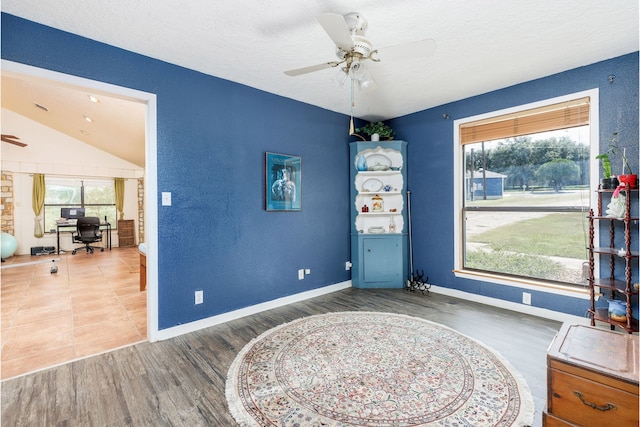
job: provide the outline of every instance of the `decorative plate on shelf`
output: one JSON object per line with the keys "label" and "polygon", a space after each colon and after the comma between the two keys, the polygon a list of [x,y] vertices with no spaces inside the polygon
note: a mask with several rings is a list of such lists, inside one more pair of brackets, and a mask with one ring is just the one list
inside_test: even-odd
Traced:
{"label": "decorative plate on shelf", "polygon": [[368,232],[374,234],[380,234],[385,232],[385,228],[381,226],[373,226],[368,228]]}
{"label": "decorative plate on shelf", "polygon": [[362,191],[367,192],[376,192],[380,191],[383,187],[383,182],[376,178],[370,178],[363,182],[362,187]]}
{"label": "decorative plate on shelf", "polygon": [[385,171],[391,169],[392,162],[389,158],[384,155],[380,154],[373,154],[366,157],[367,170],[372,171]]}

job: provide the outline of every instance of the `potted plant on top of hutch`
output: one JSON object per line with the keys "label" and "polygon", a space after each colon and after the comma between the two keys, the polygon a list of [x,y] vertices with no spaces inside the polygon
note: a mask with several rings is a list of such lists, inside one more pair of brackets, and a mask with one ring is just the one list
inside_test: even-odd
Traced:
{"label": "potted plant on top of hutch", "polygon": [[385,140],[393,140],[395,133],[393,129],[389,126],[380,121],[378,122],[370,122],[364,126],[356,129],[353,135],[359,137],[363,140],[367,140],[359,134],[361,133],[369,136],[371,141],[379,141],[381,138]]}

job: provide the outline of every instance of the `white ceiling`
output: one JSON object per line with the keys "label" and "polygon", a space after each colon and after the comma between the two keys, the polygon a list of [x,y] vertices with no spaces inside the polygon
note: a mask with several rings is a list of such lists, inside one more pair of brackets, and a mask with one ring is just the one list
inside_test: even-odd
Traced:
{"label": "white ceiling", "polygon": [[[2,70],[2,107],[42,124],[50,128],[116,156],[140,167],[145,166],[145,108],[143,104],[92,89],[80,88],[68,84],[54,83],[52,81]],[[16,135],[25,144],[32,142],[21,137],[21,133],[11,122],[2,124],[2,133]],[[90,96],[98,102],[91,102]]]}
{"label": "white ceiling", "polygon": [[352,0],[236,0],[232,1],[186,0],[163,1],[151,0],[63,0],[52,2],[37,0],[2,0],[1,11],[132,51],[333,111],[350,114],[351,106],[349,86],[341,87],[332,80],[335,68],[295,77],[286,76],[283,71],[335,60],[333,42],[314,18],[321,12],[345,13],[358,11],[368,19],[367,36],[376,49],[431,38],[438,44],[435,54],[427,58],[368,62],[378,86],[376,91],[355,95],[354,116],[370,120],[383,120],[404,115],[639,50],[638,0],[518,0]]}

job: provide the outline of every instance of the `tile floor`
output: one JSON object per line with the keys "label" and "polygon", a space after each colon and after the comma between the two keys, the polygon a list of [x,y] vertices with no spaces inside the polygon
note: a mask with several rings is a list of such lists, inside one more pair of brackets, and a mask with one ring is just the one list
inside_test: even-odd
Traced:
{"label": "tile floor", "polygon": [[[1,380],[145,340],[147,336],[147,322],[146,291],[139,292],[139,254],[136,247],[103,251],[95,251],[92,255],[80,250],[76,255],[67,254],[36,256],[13,256],[2,263],[0,311],[1,315]],[[13,267],[13,265],[58,259],[60,262],[42,263]],[[53,265],[58,267],[57,273],[50,272]]]}

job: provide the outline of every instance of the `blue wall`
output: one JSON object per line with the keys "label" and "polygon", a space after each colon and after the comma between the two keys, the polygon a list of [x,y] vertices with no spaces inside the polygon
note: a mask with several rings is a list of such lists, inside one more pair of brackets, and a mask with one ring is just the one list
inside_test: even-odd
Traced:
{"label": "blue wall", "polygon": [[[519,303],[522,297],[522,289],[455,277],[452,271],[454,267],[454,230],[453,215],[454,197],[453,178],[454,120],[595,88],[599,88],[600,106],[600,139],[601,151],[606,151],[614,131],[620,132],[620,144],[626,146],[634,171],[638,171],[638,103],[638,52],[521,84],[394,119],[390,124],[396,129],[398,138],[409,141],[408,150],[409,168],[408,189],[412,191],[413,236],[414,244],[414,266],[427,272],[431,283],[440,286]],[[527,290],[532,293],[532,305],[557,311],[581,316],[585,315],[588,301],[580,299]],[[616,75],[613,83],[609,83],[609,75]]]}
{"label": "blue wall", "polygon": [[[2,13],[2,58],[8,60],[157,94],[157,146],[158,192],[172,191],[172,207],[158,207],[159,265],[159,328],[163,329],[285,296],[349,280],[351,276],[344,266],[349,259],[349,208],[348,117],[99,43]],[[264,155],[265,151],[302,156],[302,212],[265,212],[264,207]],[[204,289],[204,304],[194,306],[195,289]],[[298,268],[310,268],[312,273],[300,282],[297,275]]]}
{"label": "blue wall", "polygon": [[[346,133],[348,117],[126,51],[2,13],[1,58],[157,94],[158,113],[158,192],[172,191],[173,207],[159,207],[159,325],[162,329],[350,279],[343,263],[349,259],[349,154]],[[390,121],[399,139],[408,141],[408,187],[412,192],[413,230],[415,268],[426,270],[432,284],[519,303],[523,289],[458,278],[453,275],[453,120],[594,88],[600,88],[600,139],[604,150],[613,131],[620,131],[620,139],[631,151],[632,167],[638,171],[638,54],[635,53],[405,116]],[[302,213],[269,213],[264,211],[264,151],[302,156]],[[584,315],[587,301],[532,291],[532,305],[570,314]],[[193,298],[195,288],[205,290],[205,303],[194,307]],[[302,281],[297,280],[298,268],[311,268],[312,274]],[[613,84],[608,81],[609,75],[616,75]]]}

